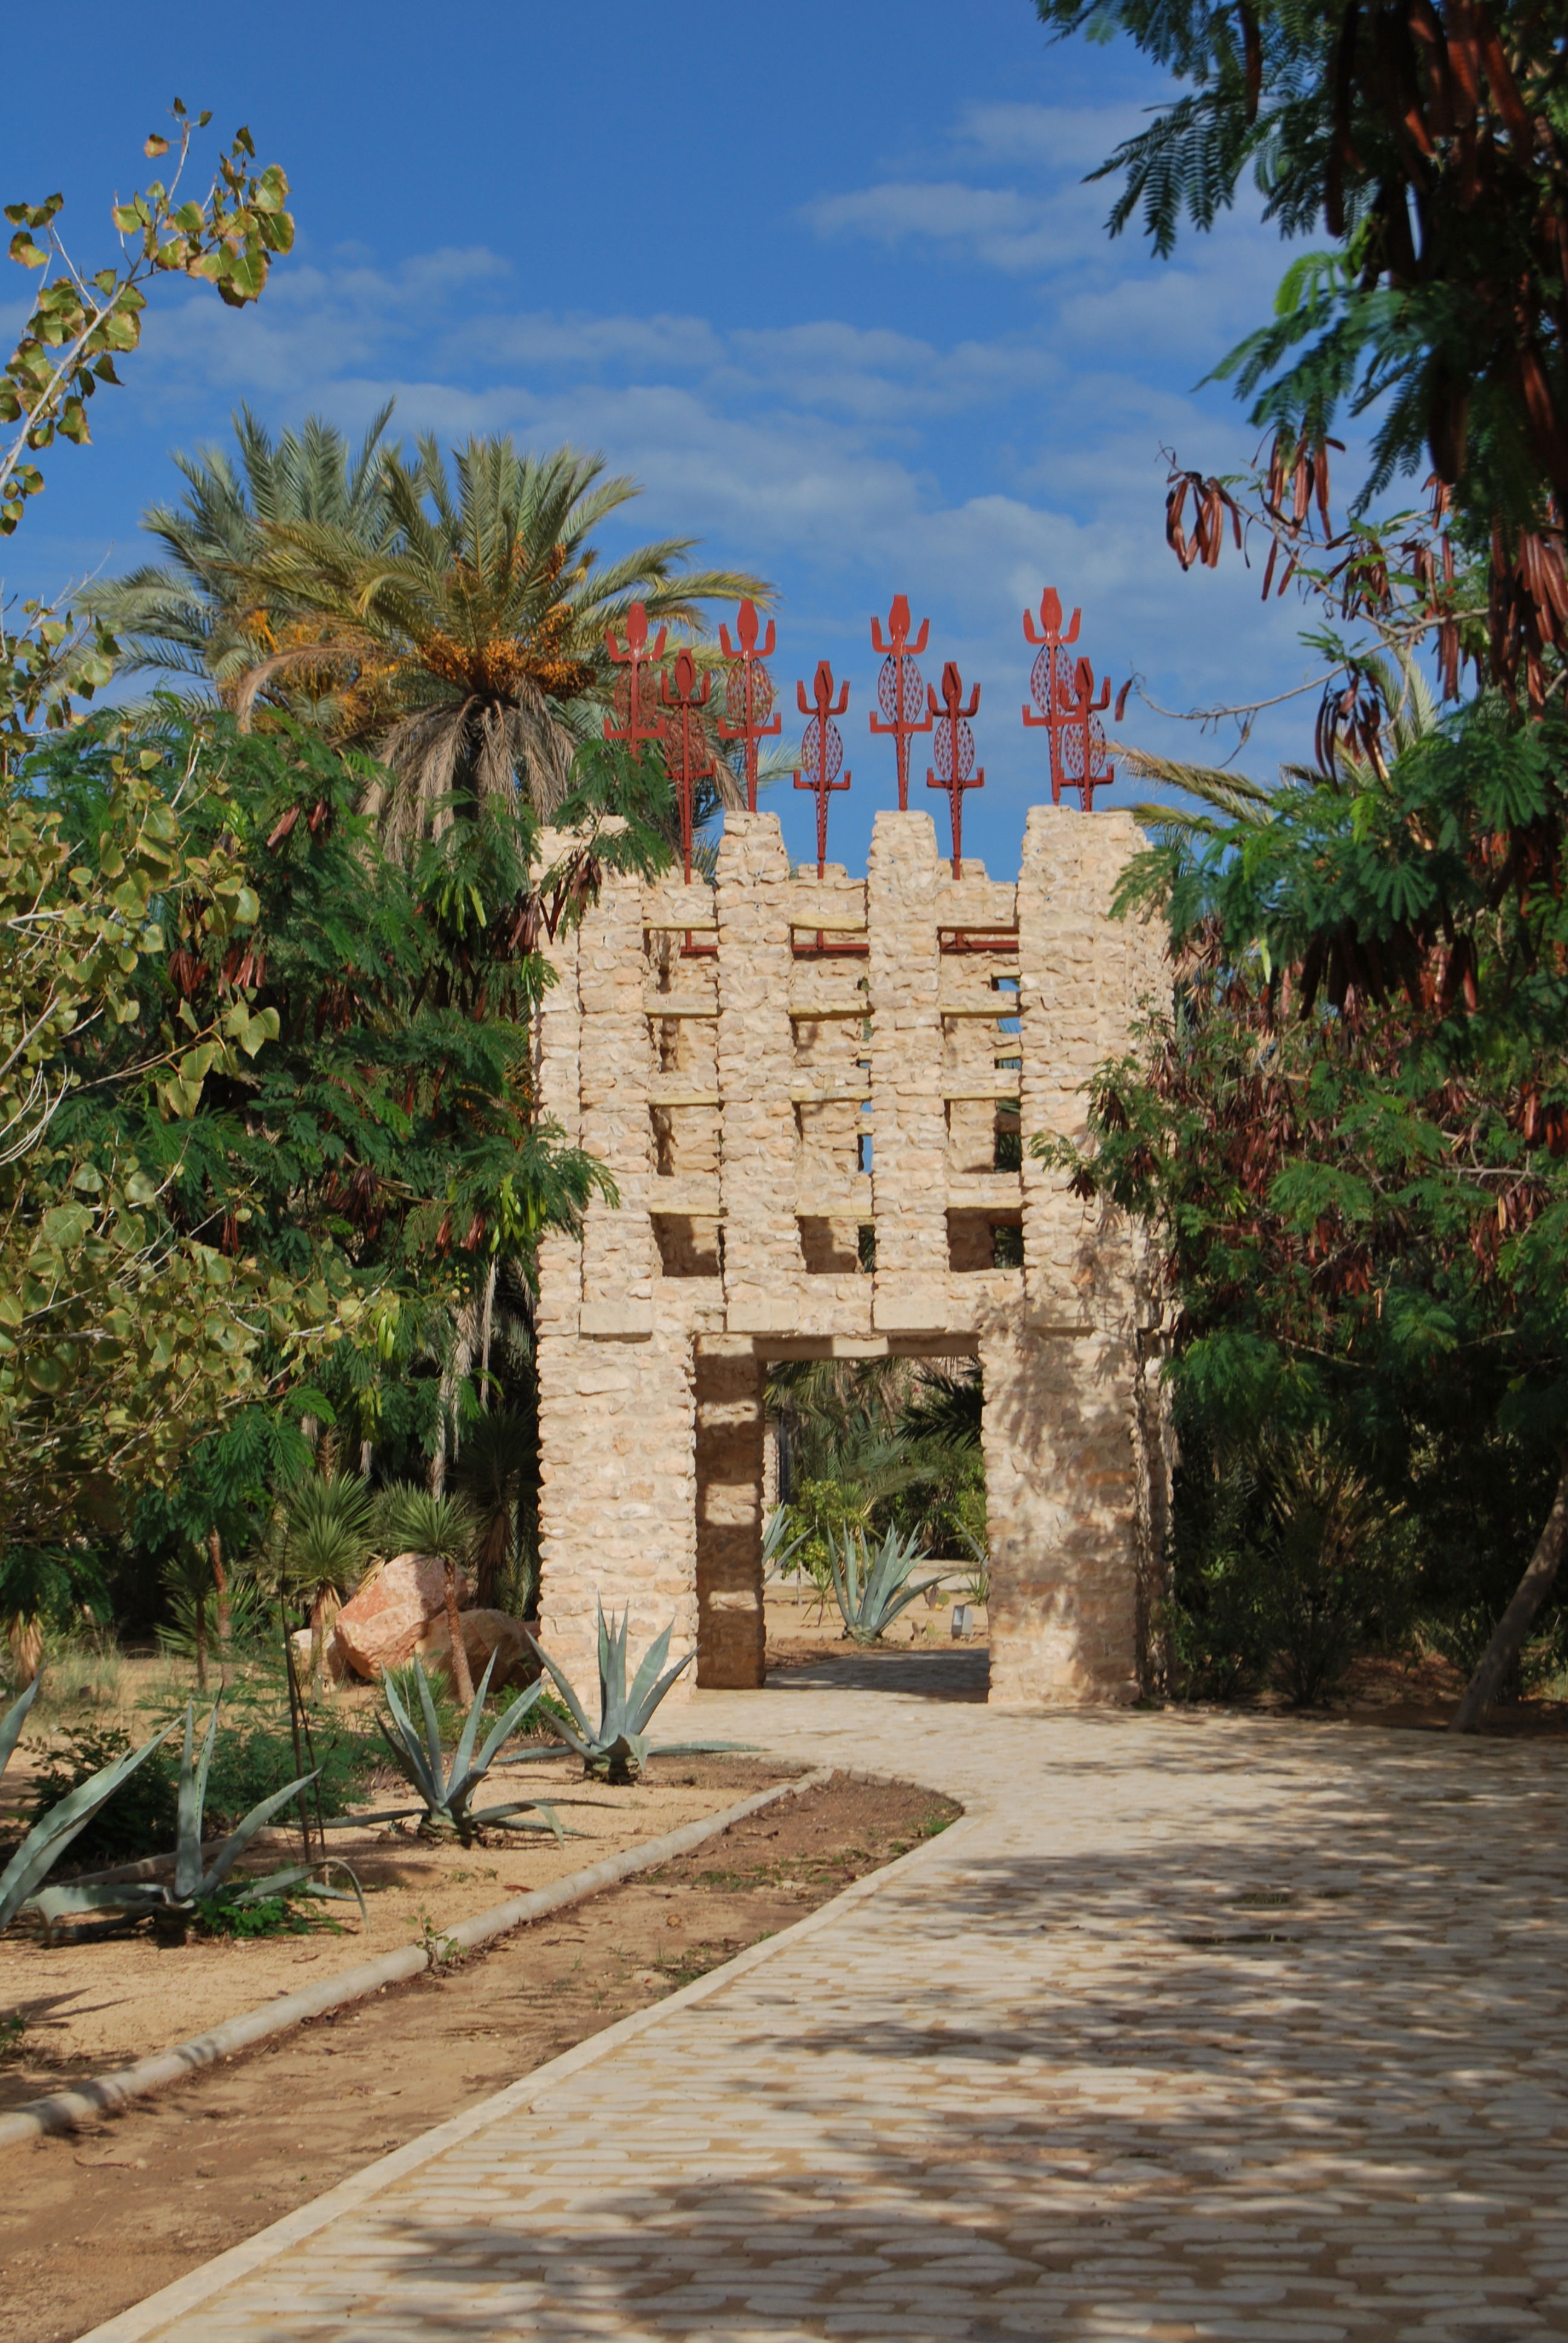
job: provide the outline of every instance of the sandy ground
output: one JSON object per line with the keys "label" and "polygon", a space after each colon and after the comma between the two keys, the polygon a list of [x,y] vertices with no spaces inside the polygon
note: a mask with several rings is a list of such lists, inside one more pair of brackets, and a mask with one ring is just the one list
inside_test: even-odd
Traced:
{"label": "sandy ground", "polygon": [[[307,1907],[329,1914],[345,1931],[256,1939],[192,1940],[183,1946],[161,1946],[146,1936],[49,1946],[17,1927],[0,1939],[0,2009],[24,2018],[25,2056],[0,2064],[0,2108],[57,2087],[65,2077],[102,2071],[170,2046],[273,1998],[421,1937],[427,1923],[437,1933],[469,1916],[735,1803],[792,1769],[740,1758],[656,1759],[645,1783],[620,1789],[585,1781],[577,1759],[506,1769],[507,1794],[548,1798],[572,1835],[563,1841],[533,1833],[470,1849],[433,1847],[397,1830],[330,1832],[329,1853],[351,1865],[365,1893],[368,1919],[364,1926],[353,1904]],[[252,1868],[266,1871],[297,1856],[300,1841],[277,1835]],[[405,1802],[390,1791],[380,1804]]]}
{"label": "sandy ground", "polygon": [[317,2021],[85,2131],[0,2152],[0,2337],[4,2343],[65,2343],[506,2083],[785,1926],[950,1819],[959,1808],[928,1790],[841,1777],[746,1821],[687,1857],[518,1932],[436,1977],[428,1976]]}

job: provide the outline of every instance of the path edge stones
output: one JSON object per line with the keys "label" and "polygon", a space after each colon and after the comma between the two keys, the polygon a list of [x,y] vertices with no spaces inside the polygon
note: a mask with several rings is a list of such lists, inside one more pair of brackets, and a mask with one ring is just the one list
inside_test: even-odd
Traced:
{"label": "path edge stones", "polygon": [[[933,1838],[852,1884],[796,1923],[758,1942],[675,1993],[612,2024],[514,2083],[356,2173],[331,2189],[80,2337],[76,2343],[144,2343],[171,2323],[205,2305],[265,2264],[307,2240],[457,2145],[516,2111],[532,2111],[559,2085],[676,2013],[689,2008],[837,1919],[849,1906],[868,1899],[947,1851],[987,1818],[984,1808],[975,1804]],[[828,1768],[764,1795],[769,1797],[799,1791],[843,1768]]]}
{"label": "path edge stones", "polygon": [[[50,2095],[0,2116],[0,2149],[65,2131],[175,2084],[272,2036],[426,1971],[430,1957],[423,1944],[409,1944],[325,1978],[314,1986],[270,2001],[202,2035],[74,2088]],[[439,1935],[465,1952],[686,1853],[771,1804],[824,1784],[838,1769],[827,1766],[772,1785],[745,1800],[471,1917]]]}

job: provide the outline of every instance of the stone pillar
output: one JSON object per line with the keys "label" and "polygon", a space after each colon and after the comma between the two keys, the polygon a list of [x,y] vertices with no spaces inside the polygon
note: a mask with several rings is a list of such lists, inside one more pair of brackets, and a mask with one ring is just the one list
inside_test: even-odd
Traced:
{"label": "stone pillar", "polygon": [[794,1331],[802,1265],[796,1211],[796,1125],[791,1093],[795,1060],[789,997],[792,967],[788,859],[777,815],[728,813],[718,862],[716,897],[719,945],[718,1064],[721,1105],[720,1194],[724,1217],[724,1295],[730,1332]]}
{"label": "stone pillar", "polygon": [[[608,1167],[620,1194],[618,1207],[590,1203],[580,1244],[552,1235],[542,1243],[537,1351],[540,1396],[541,1643],[568,1674],[587,1706],[597,1703],[597,1613],[629,1610],[631,1663],[674,1617],[676,1651],[695,1643],[695,1411],[691,1331],[659,1276],[648,1207],[653,1183],[650,1104],[651,1045],[644,997],[646,961],[639,883],[611,878],[569,947],[558,956],[560,981],[546,997],[542,1091],[548,1108],[571,1138]],[[688,1695],[690,1671],[671,1698]]]}
{"label": "stone pillar", "polygon": [[577,958],[579,1004],[578,1074],[580,1088],[579,1144],[610,1170],[619,1195],[617,1208],[596,1200],[586,1216],[581,1258],[582,1332],[586,1335],[648,1336],[654,1321],[652,1281],[658,1265],[650,1214],[653,1155],[650,1102],[652,1045],[644,1000],[645,964],[640,881],[612,877],[582,921]]}
{"label": "stone pillar", "polygon": [[949,1257],[947,1215],[947,1134],[942,1081],[943,1035],[937,907],[939,868],[934,825],[929,814],[882,811],[876,816],[868,867],[867,904],[869,988],[874,1033],[872,1055],[872,1182],[877,1245],[873,1322],[879,1334],[945,1328],[949,1316]]}
{"label": "stone pillar", "polygon": [[990,1571],[990,1704],[1005,1707],[1131,1701],[1138,1692],[1141,1528],[1134,1423],[1135,1359],[1130,1343],[1115,1335],[1040,1336],[1012,1321],[980,1337],[984,1398],[982,1425]]}
{"label": "stone pillar", "polygon": [[[689,1648],[697,1637],[695,1396],[691,1337],[681,1323],[661,1319],[648,1336],[630,1339],[580,1337],[541,1325],[538,1346],[540,1392],[542,1612],[540,1642],[565,1669],[591,1715],[597,1701],[597,1605],[608,1614],[629,1607],[632,1669],[651,1639],[674,1619],[673,1653]],[[670,1694],[672,1701],[689,1696],[691,1670]]]}
{"label": "stone pillar", "polygon": [[764,1473],[763,1363],[755,1357],[750,1341],[732,1337],[701,1338],[696,1358],[696,1418],[698,1683],[704,1687],[752,1688],[763,1683],[765,1638],[761,1565],[762,1493]]}
{"label": "stone pillar", "polygon": [[1027,1145],[1036,1133],[1081,1140],[1087,1125],[1084,1085],[1101,1061],[1128,1047],[1134,974],[1143,975],[1147,952],[1140,935],[1109,915],[1117,879],[1141,839],[1129,816],[1048,807],[1030,810],[1019,890],[1025,1308],[981,1336],[985,1444],[991,1562],[991,1700],[1000,1704],[1130,1700],[1139,1686],[1141,1612],[1151,1508],[1139,1483],[1149,1445],[1140,1435],[1135,1261],[1131,1232],[1121,1216],[1073,1197],[1065,1174],[1039,1162]]}

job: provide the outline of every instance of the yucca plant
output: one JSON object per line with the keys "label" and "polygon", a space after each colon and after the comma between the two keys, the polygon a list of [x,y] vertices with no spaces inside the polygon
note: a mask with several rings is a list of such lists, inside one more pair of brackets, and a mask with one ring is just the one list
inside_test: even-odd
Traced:
{"label": "yucca plant", "polygon": [[424,1806],[346,1819],[344,1824],[390,1821],[422,1813],[422,1829],[435,1835],[456,1835],[465,1847],[471,1845],[476,1827],[492,1825],[509,1829],[550,1831],[558,1839],[566,1835],[551,1806],[522,1799],[475,1810],[470,1800],[505,1745],[542,1694],[542,1679],[528,1687],[498,1719],[476,1755],[477,1740],[496,1659],[493,1655],[469,1706],[449,1767],[445,1757],[440,1720],[428,1680],[417,1657],[413,1663],[413,1675],[422,1711],[422,1732],[407,1711],[390,1675],[383,1676],[382,1688],[392,1720],[377,1719],[394,1764],[419,1794]]}
{"label": "yucca plant", "polygon": [[[0,1928],[8,1924],[78,1835],[127,1777],[167,1739],[172,1725],[81,1783],[43,1815],[13,1854],[0,1877]],[[4,1775],[43,1679],[36,1676],[0,1722],[0,1775]]]}
{"label": "yucca plant", "polygon": [[[199,1762],[194,1761],[194,1703],[186,1706],[178,1790],[178,1823],[173,1882],[143,1880],[48,1888],[29,1898],[25,1908],[36,1913],[50,1932],[60,1920],[94,1913],[116,1914],[130,1921],[151,1915],[161,1936],[182,1942],[203,1904],[238,1908],[294,1896],[357,1901],[363,1919],[366,1910],[357,1882],[346,1865],[331,1863],[317,1876],[309,1865],[290,1865],[256,1880],[231,1881],[233,1868],[258,1833],[316,1777],[314,1772],[302,1775],[253,1807],[207,1862],[203,1844],[205,1802],[222,1695],[212,1705]],[[326,1873],[343,1871],[352,1885],[346,1889],[334,1886]]]}
{"label": "yucca plant", "polygon": [[460,1625],[457,1583],[457,1573],[472,1560],[479,1539],[479,1523],[472,1506],[460,1497],[437,1493],[412,1483],[393,1484],[383,1493],[378,1510],[383,1539],[390,1549],[409,1551],[435,1557],[443,1563],[446,1618],[449,1635],[449,1664],[453,1685],[461,1703],[470,1707],[476,1697]]}
{"label": "yucca plant", "polygon": [[[530,1634],[530,1643],[565,1702],[569,1717],[548,1716],[549,1726],[583,1759],[585,1775],[615,1784],[638,1780],[650,1754],[647,1728],[659,1704],[697,1654],[690,1651],[671,1667],[665,1667],[674,1624],[674,1619],[648,1649],[628,1689],[627,1681],[629,1605],[619,1622],[607,1622],[600,1603],[597,1614],[601,1719],[595,1728],[566,1674]],[[681,1751],[733,1747],[726,1744],[682,1744]]]}
{"label": "yucca plant", "polygon": [[861,1532],[829,1533],[828,1544],[835,1594],[848,1638],[866,1646],[878,1641],[895,1619],[943,1574],[939,1571],[914,1575],[926,1558],[913,1534],[906,1535],[891,1526],[873,1554]]}
{"label": "yucca plant", "polygon": [[373,1549],[374,1515],[369,1486],[357,1475],[331,1474],[308,1478],[295,1485],[284,1502],[282,1567],[285,1590],[308,1604],[311,1627],[311,1683],[314,1695],[319,1700],[323,1689],[326,1634],[339,1605],[359,1581]]}

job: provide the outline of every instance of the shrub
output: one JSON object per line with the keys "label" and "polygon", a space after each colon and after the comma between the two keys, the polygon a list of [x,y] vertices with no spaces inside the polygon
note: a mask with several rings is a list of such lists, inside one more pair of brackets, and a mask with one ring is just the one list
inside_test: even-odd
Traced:
{"label": "shrub", "polygon": [[[174,1849],[177,1832],[178,1757],[171,1749],[157,1752],[127,1782],[74,1843],[73,1868],[101,1869]],[[257,1725],[219,1730],[215,1736],[206,1785],[206,1814],[211,1835],[225,1835],[245,1814],[297,1776],[292,1738],[286,1732]],[[308,1795],[313,1815],[318,1790],[323,1815],[340,1815],[365,1795],[382,1754],[374,1738],[347,1729],[317,1730],[312,1735],[319,1778]],[[60,1798],[131,1748],[130,1737],[119,1728],[87,1727],[65,1735],[64,1747],[50,1751],[37,1776],[27,1819],[32,1822]]]}

